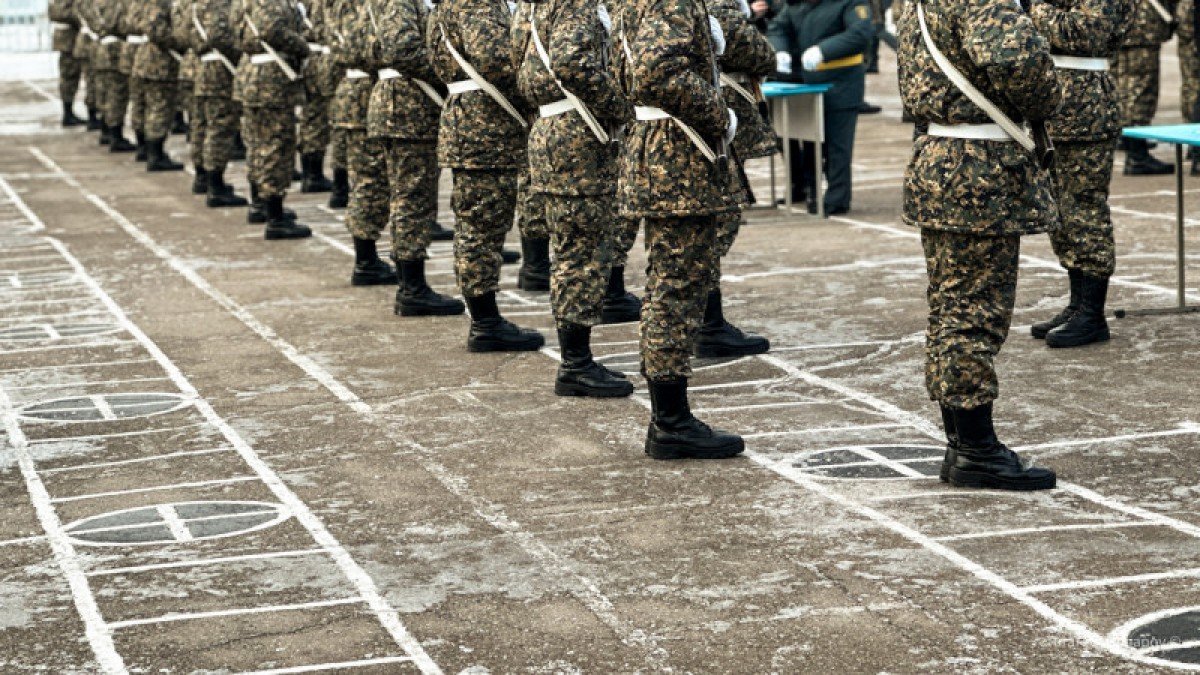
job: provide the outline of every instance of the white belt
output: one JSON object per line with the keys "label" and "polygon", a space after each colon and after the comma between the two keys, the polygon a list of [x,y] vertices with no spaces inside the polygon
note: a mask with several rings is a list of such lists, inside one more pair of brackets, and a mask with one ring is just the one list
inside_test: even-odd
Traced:
{"label": "white belt", "polygon": [[1015,140],[997,124],[967,124],[945,125],[931,122],[926,135],[938,137],[1009,142]]}
{"label": "white belt", "polygon": [[747,84],[751,82],[753,78],[743,73],[723,73],[722,75],[739,84]]}
{"label": "white belt", "polygon": [[136,45],[140,45],[147,44],[149,41],[148,36],[144,35],[129,35],[126,39],[128,44]]}
{"label": "white belt", "polygon": [[121,38],[111,35],[106,35],[99,40],[102,45],[110,45],[116,43],[122,42]]}
{"label": "white belt", "polygon": [[250,56],[250,61],[252,64],[259,65],[275,63],[275,57],[268,53],[261,53],[259,54],[254,54]]}
{"label": "white belt", "polygon": [[222,61],[222,54],[215,50],[204,54],[200,56],[200,61],[205,62]]}
{"label": "white belt", "polygon": [[330,54],[330,50],[327,46],[317,43],[308,43],[308,46],[310,53]]}
{"label": "white belt", "polygon": [[1061,69],[1065,69],[1089,71],[1109,71],[1109,62],[1106,58],[1100,57],[1086,57],[1059,55],[1050,55],[1056,67]]}
{"label": "white belt", "polygon": [[357,69],[348,69],[345,74],[346,79],[362,79],[370,77],[367,72]]}
{"label": "white belt", "polygon": [[539,111],[540,117],[544,119],[564,114],[571,111],[576,110],[573,104],[570,100],[564,99],[556,102],[540,106]]}
{"label": "white belt", "polygon": [[638,121],[652,121],[666,119],[670,119],[671,115],[659,108],[647,106],[635,106],[635,116]]}
{"label": "white belt", "polygon": [[447,85],[448,93],[451,95],[460,94],[472,91],[480,90],[481,86],[477,83],[471,80],[464,80],[462,81],[452,82]]}
{"label": "white belt", "polygon": [[401,76],[398,70],[391,68],[385,68],[376,72],[380,80],[387,80],[396,79]]}
{"label": "white belt", "polygon": [[61,30],[66,30],[72,27],[68,24],[60,22],[52,22],[53,29],[56,31]]}

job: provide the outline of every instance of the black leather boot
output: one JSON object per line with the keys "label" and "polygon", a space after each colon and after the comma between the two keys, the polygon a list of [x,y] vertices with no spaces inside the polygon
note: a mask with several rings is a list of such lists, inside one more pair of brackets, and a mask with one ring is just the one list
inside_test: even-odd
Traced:
{"label": "black leather boot", "polygon": [[1174,164],[1160,161],[1151,155],[1146,141],[1142,139],[1135,139],[1129,138],[1127,142],[1127,150],[1124,168],[1124,175],[1165,175],[1174,173]]}
{"label": "black leather boot", "polygon": [[502,264],[515,264],[521,260],[521,255],[519,252],[501,248],[501,252]]}
{"label": "black leather boot", "polygon": [[96,109],[90,106],[87,111],[87,123],[86,127],[87,131],[95,131],[103,129],[103,124]]}
{"label": "black leather boot", "polygon": [[193,164],[194,177],[191,189],[192,193],[198,195],[208,194],[208,173],[199,163]]}
{"label": "black leather boot", "polygon": [[1068,270],[1070,295],[1067,306],[1051,319],[1033,324],[1031,328],[1031,336],[1036,339],[1044,339],[1049,332],[1066,323],[1075,313],[1079,305],[1080,287],[1082,279],[1082,274],[1073,270]]}
{"label": "black leather boot", "polygon": [[703,323],[697,332],[694,340],[693,353],[699,357],[738,357],[766,353],[770,347],[769,341],[761,336],[745,333],[740,329],[726,321],[723,316],[721,291],[717,289],[708,293]]}
{"label": "black leather boot", "polygon": [[648,381],[652,410],[644,451],[652,458],[662,460],[689,458],[712,459],[732,457],[744,452],[744,441],[740,436],[713,429],[693,416],[688,406],[686,378]]}
{"label": "black leather boot", "polygon": [[1020,491],[1052,489],[1056,484],[1056,474],[1051,470],[1038,467],[1026,467],[1018,455],[1007,447],[996,438],[992,421],[992,407],[990,403],[971,410],[955,409],[953,413],[955,426],[959,439],[959,445],[954,462],[949,471],[949,482],[956,487],[987,488]]}
{"label": "black leather boot", "polygon": [[1105,277],[1097,277],[1081,274],[1079,307],[1067,322],[1046,334],[1046,345],[1052,348],[1064,348],[1081,346],[1110,339],[1109,329],[1105,316],[1105,310],[1109,279]]}
{"label": "black leather boot", "polygon": [[1188,157],[1190,161],[1190,170],[1189,172],[1191,176],[1200,176],[1200,148],[1194,146],[1190,146],[1188,152]]}
{"label": "black leather boot", "polygon": [[305,154],[301,156],[302,175],[301,193],[319,193],[332,191],[333,184],[323,173],[324,153],[317,152]]}
{"label": "black leather boot", "polygon": [[633,394],[634,386],[623,376],[617,376],[609,369],[595,362],[590,347],[591,327],[573,324],[565,324],[557,330],[562,360],[558,369],[554,389],[557,396],[577,396],[601,398],[625,397]]}
{"label": "black leather boot", "polygon": [[105,123],[101,122],[101,132],[98,139],[98,145],[102,146],[106,146],[110,145],[113,134],[111,128]]}
{"label": "black leather boot", "polygon": [[283,204],[283,196],[276,196],[264,198],[265,210],[268,219],[264,233],[264,238],[268,240],[297,239],[310,237],[312,233],[310,228],[297,222],[292,218],[287,217]]}
{"label": "black leather boot", "polygon": [[430,227],[432,241],[452,241],[454,238],[454,231],[443,227],[439,223],[433,222]]}
{"label": "black leather boot", "polygon": [[468,351],[473,352],[518,351],[534,351],[544,346],[544,337],[536,330],[521,328],[502,318],[497,307],[494,291],[480,296],[465,298],[472,318],[468,341]]}
{"label": "black leather boot", "polygon": [[394,306],[394,313],[399,316],[442,316],[461,315],[465,310],[464,304],[457,299],[440,294],[430,288],[425,277],[425,259],[401,260],[396,261],[400,279],[400,287],[397,291]]}
{"label": "black leather boot", "polygon": [[625,266],[613,266],[610,271],[609,279],[601,309],[601,324],[614,324],[632,322],[640,320],[642,301],[635,295],[626,291],[624,280]]}
{"label": "black leather boot", "polygon": [[[248,223],[253,224],[260,224],[267,223],[269,219],[266,208],[265,202],[259,198],[257,187],[252,182],[250,185],[250,209],[247,216]],[[283,208],[283,218],[295,221],[297,216],[292,209]]]}
{"label": "black leather boot", "polygon": [[233,187],[224,181],[224,170],[208,172],[207,176],[208,186],[208,195],[206,199],[206,205],[210,208],[224,208],[245,206],[249,203],[246,198],[235,194]]}
{"label": "black leather boot", "polygon": [[550,268],[549,239],[521,237],[521,242],[523,261],[518,274],[518,289],[535,292],[548,292],[550,287]]}
{"label": "black leather boot", "polygon": [[110,127],[109,151],[112,153],[132,153],[136,151],[137,147],[123,136],[123,131],[121,127]]}
{"label": "black leather boot", "polygon": [[333,171],[333,179],[331,189],[331,194],[328,201],[328,207],[336,209],[342,209],[346,208],[348,204],[350,187],[349,182],[348,171],[343,168],[335,168]]}
{"label": "black leather boot", "polygon": [[355,250],[355,263],[352,274],[351,281],[351,286],[364,286],[393,285],[398,283],[396,270],[386,262],[379,258],[377,250],[377,241],[369,239],[362,239],[355,237],[353,241]]}
{"label": "black leather boot", "polygon": [[144,132],[135,131],[135,144],[136,148],[134,158],[138,162],[144,162],[148,161],[149,148],[148,148]]}
{"label": "black leather boot", "polygon": [[171,159],[164,149],[165,139],[146,140],[147,152],[147,166],[146,168],[148,172],[159,172],[182,171],[184,167],[182,164]]}
{"label": "black leather boot", "polygon": [[176,111],[171,129],[170,130],[171,134],[180,135],[185,135],[189,133],[190,127],[186,119],[183,111]]}
{"label": "black leather boot", "polygon": [[63,113],[61,123],[63,127],[72,127],[84,124],[84,120],[81,119],[74,114],[72,103],[64,101],[62,105]]}
{"label": "black leather boot", "polygon": [[246,148],[240,130],[235,133],[233,149],[229,158],[233,161],[244,161],[246,158]]}
{"label": "black leather boot", "polygon": [[939,474],[940,481],[944,483],[949,482],[949,472],[955,461],[960,442],[955,424],[954,409],[941,405],[940,410],[947,441],[946,449]]}

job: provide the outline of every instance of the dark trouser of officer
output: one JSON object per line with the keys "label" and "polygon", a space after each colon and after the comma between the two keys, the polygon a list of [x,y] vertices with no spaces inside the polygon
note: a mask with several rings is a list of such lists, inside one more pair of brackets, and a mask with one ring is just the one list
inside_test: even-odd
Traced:
{"label": "dark trouser of officer", "polygon": [[[838,110],[826,110],[824,123],[825,141],[822,154],[825,178],[828,186],[823,198],[826,215],[844,214],[850,210],[852,187],[851,165],[858,113],[858,108]],[[816,173],[814,169],[815,144],[804,141],[802,149],[799,141],[789,140],[792,183],[792,202],[807,201],[809,213],[816,213],[815,179]]]}

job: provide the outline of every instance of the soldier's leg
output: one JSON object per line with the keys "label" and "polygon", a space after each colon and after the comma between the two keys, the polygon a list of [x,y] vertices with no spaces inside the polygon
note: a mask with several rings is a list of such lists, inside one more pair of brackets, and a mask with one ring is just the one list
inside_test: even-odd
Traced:
{"label": "soldier's leg", "polygon": [[129,83],[129,116],[130,124],[133,130],[137,147],[135,157],[136,161],[145,161],[147,156],[147,149],[145,141],[145,125],[146,97],[148,93],[145,81],[139,77],[130,76],[128,79]]}
{"label": "soldier's leg", "polygon": [[261,163],[261,181],[259,188],[267,222],[264,236],[267,240],[304,238],[311,236],[311,229],[295,220],[294,214],[284,210],[284,199],[291,184],[296,150],[296,124],[294,108],[290,107],[259,108],[252,123],[256,138],[254,150]]}
{"label": "soldier's leg", "polygon": [[823,197],[826,215],[834,215],[847,212],[851,204],[852,180],[851,167],[858,112],[856,108],[846,110],[827,111],[825,119],[826,151],[826,176],[828,189]]}
{"label": "soldier's leg", "polygon": [[331,130],[330,151],[330,160],[333,177],[331,193],[328,205],[332,208],[347,208],[350,190],[347,155],[348,154],[347,141],[348,129],[334,126]]}
{"label": "soldier's leg", "polygon": [[124,129],[127,109],[130,101],[129,78],[117,70],[110,70],[107,82],[107,103],[105,113],[105,122],[108,127],[110,139],[109,146],[111,152],[134,152],[136,148],[124,137]]}
{"label": "soldier's leg", "polygon": [[524,166],[518,176],[517,224],[521,239],[522,260],[518,275],[518,288],[529,291],[538,292],[548,291],[550,287],[549,229],[546,220],[546,209],[544,196],[530,190],[530,179],[528,167]]}
{"label": "soldier's leg", "polygon": [[455,244],[455,270],[458,284],[470,310],[472,321],[467,347],[472,352],[493,351],[529,351],[539,349],[544,343],[544,338],[536,331],[519,328],[502,318],[497,307],[495,295],[499,288],[502,246],[506,234],[512,226],[517,194],[517,172],[513,170],[486,170],[454,169],[451,203],[456,217]]}
{"label": "soldier's leg", "polygon": [[63,109],[62,123],[63,127],[75,126],[84,122],[74,115],[73,105],[78,89],[83,65],[82,61],[73,57],[69,52],[60,52],[58,64],[59,76],[59,91]]}
{"label": "soldier's leg", "polygon": [[88,112],[87,127],[89,131],[98,130],[100,126],[99,113],[100,105],[96,90],[98,86],[97,74],[90,59],[83,59],[84,102]]}
{"label": "soldier's leg", "polygon": [[188,139],[189,152],[193,166],[194,178],[192,189],[193,194],[206,194],[208,190],[208,178],[204,163],[204,149],[207,137],[211,132],[211,123],[208,119],[205,101],[208,97],[193,97],[194,104],[191,115]]}
{"label": "soldier's leg", "polygon": [[234,141],[240,119],[240,105],[228,97],[205,97],[197,102],[198,118],[202,117],[204,121],[204,144],[201,150],[202,165],[207,178],[207,194],[206,205],[212,208],[235,207],[245,206],[248,200],[234,193],[233,188],[225,182],[224,173],[234,151]]}
{"label": "soldier's leg", "polygon": [[[1183,16],[1179,33],[1178,53],[1182,83],[1181,88],[1181,107],[1184,120],[1194,123],[1200,121],[1200,109],[1196,106],[1200,100],[1200,57],[1196,52],[1195,38],[1190,31],[1185,32],[1182,26],[1192,21],[1193,6],[1189,4],[1186,12],[1181,11]],[[1188,156],[1191,161],[1191,175],[1200,175],[1200,150],[1192,145],[1188,150]],[[1181,3],[1181,8],[1186,3]]]}
{"label": "soldier's leg", "polygon": [[169,133],[180,134],[190,134],[191,122],[195,115],[195,102],[193,94],[194,84],[192,80],[178,79],[175,84],[173,100],[175,101],[175,108],[172,113],[172,123],[169,129]]}
{"label": "soldier's leg", "polygon": [[299,137],[299,151],[301,156],[302,176],[301,192],[307,193],[328,192],[332,190],[333,185],[323,172],[326,149],[330,143],[331,127],[329,115],[330,97],[318,97],[309,92],[310,97],[302,108]]}
{"label": "soldier's leg", "polygon": [[166,152],[164,145],[174,120],[176,109],[176,100],[178,93],[178,81],[156,81],[146,80],[142,83],[144,107],[143,126],[147,151],[147,170],[153,172],[183,170],[183,165],[171,159]]}
{"label": "soldier's leg", "polygon": [[699,322],[700,310],[711,280],[710,266],[716,241],[717,221],[712,215],[674,218],[646,218],[645,231],[648,259],[648,276],[640,330],[641,369],[649,386],[652,408],[645,451],[657,460],[687,457],[717,458],[738,455],[744,448],[742,438],[710,429],[691,414],[687,402],[687,379],[691,374],[692,335]]}
{"label": "soldier's leg", "polygon": [[355,286],[386,285],[396,283],[396,270],[378,257],[377,242],[388,222],[389,191],[386,154],[388,146],[383,139],[368,136],[366,131],[355,129],[348,135],[348,158],[351,187],[350,203],[346,216],[346,226],[352,236],[355,250],[355,262],[350,283]]}
{"label": "soldier's leg", "polygon": [[388,139],[386,156],[390,199],[388,218],[392,235],[392,255],[398,266],[399,283],[394,306],[394,313],[400,316],[451,315],[462,314],[465,308],[461,301],[437,293],[430,288],[425,277],[425,262],[432,235],[432,224],[436,223],[439,168],[436,162],[436,147],[435,143],[413,142]]}
{"label": "soldier's leg", "polygon": [[766,353],[770,347],[769,341],[762,336],[746,333],[726,320],[723,313],[723,300],[720,286],[721,270],[721,260],[730,250],[736,238],[742,219],[742,213],[738,211],[717,216],[717,232],[709,266],[710,278],[708,282],[702,323],[694,338],[694,355],[701,357],[737,357]]}
{"label": "soldier's leg", "polygon": [[[1118,56],[1118,86],[1122,126],[1144,126],[1151,123],[1156,111],[1159,94],[1159,69],[1160,49],[1156,47],[1138,47],[1119,50]],[[1174,164],[1163,162],[1150,155],[1147,141],[1138,139],[1125,139],[1126,155],[1124,170],[1125,175],[1163,175],[1173,173]]]}
{"label": "soldier's leg", "polygon": [[601,312],[602,319],[601,323],[608,324],[632,322],[640,319],[642,300],[625,289],[625,274],[629,251],[633,248],[641,223],[641,219],[621,218],[612,230],[612,248],[613,254],[609,277]]}

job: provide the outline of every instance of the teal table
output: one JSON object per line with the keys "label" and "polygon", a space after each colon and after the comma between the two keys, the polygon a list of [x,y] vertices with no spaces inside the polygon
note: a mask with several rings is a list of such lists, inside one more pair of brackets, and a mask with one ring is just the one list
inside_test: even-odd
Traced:
{"label": "teal table", "polygon": [[1177,253],[1177,305],[1170,308],[1136,310],[1132,311],[1118,310],[1114,313],[1117,317],[1191,313],[1200,312],[1200,307],[1188,306],[1186,295],[1186,257],[1184,207],[1184,146],[1200,146],[1200,124],[1185,124],[1126,128],[1122,132],[1125,137],[1175,144],[1176,153],[1176,206],[1177,210],[1176,227]]}
{"label": "teal table", "polygon": [[[824,123],[823,94],[833,87],[829,84],[809,84],[778,82],[767,82],[762,85],[763,95],[770,105],[773,128],[783,141],[783,148],[785,180],[785,206],[792,206],[791,187],[792,183],[789,140],[813,142],[815,147],[815,196],[821,217],[825,216],[822,196],[823,180],[822,144],[824,140]],[[770,159],[771,183],[771,208],[777,205],[774,155]]]}

